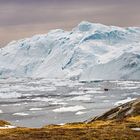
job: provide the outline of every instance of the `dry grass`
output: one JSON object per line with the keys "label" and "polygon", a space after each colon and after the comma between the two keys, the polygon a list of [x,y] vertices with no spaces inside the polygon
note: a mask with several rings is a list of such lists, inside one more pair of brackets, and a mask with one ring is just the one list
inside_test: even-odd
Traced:
{"label": "dry grass", "polygon": [[[140,140],[140,131],[136,131],[131,129],[134,128],[140,128],[140,100],[135,100],[137,101],[130,102],[116,108],[112,109],[101,116],[97,117],[93,120],[81,123],[71,123],[62,126],[56,125],[50,125],[39,129],[23,128],[5,129],[1,129],[0,132],[0,140]],[[8,125],[10,124],[4,121],[0,121],[0,126]],[[114,116],[112,117],[109,116]]]}
{"label": "dry grass", "polygon": [[140,132],[136,131],[134,131],[130,128],[140,127],[140,116],[135,116],[137,117],[129,117],[122,121],[111,120],[103,121],[97,121],[90,123],[76,123],[68,124],[61,126],[55,125],[51,125],[44,127],[40,129],[20,128],[10,129],[3,130],[0,130],[0,140],[139,140],[140,136]]}
{"label": "dry grass", "polygon": [[140,123],[140,116],[134,116],[136,117],[131,117],[125,119],[130,122],[135,122]]}

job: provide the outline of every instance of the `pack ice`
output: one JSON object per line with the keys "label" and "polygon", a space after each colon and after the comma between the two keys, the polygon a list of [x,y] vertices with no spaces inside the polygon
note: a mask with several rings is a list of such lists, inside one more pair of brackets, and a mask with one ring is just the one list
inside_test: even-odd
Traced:
{"label": "pack ice", "polygon": [[108,26],[100,24],[90,23],[85,21],[82,22],[76,27],[70,31],[65,31],[60,29],[52,30],[48,34],[40,35],[36,35],[30,38],[27,38],[16,41],[13,41],[6,46],[0,50],[0,78],[15,77],[31,77],[35,78],[40,77],[52,79],[51,78],[75,79],[88,81],[101,79],[104,80],[129,80],[127,79],[136,80],[140,80],[140,27],[132,27],[122,28],[114,26]]}

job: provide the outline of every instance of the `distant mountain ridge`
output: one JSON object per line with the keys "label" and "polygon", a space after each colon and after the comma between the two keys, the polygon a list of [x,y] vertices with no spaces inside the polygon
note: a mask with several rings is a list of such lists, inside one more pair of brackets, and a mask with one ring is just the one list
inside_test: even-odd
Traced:
{"label": "distant mountain ridge", "polygon": [[35,77],[52,78],[68,78],[88,81],[101,79],[104,80],[129,80],[127,79],[136,80],[140,80],[140,27],[134,27],[122,28],[114,26],[108,26],[100,24],[91,23],[86,21],[83,21],[71,31],[65,31],[60,29],[52,30],[48,34],[40,35],[36,35],[30,38],[23,39],[9,43],[6,47],[0,49],[0,78],[13,77],[30,77],[37,78]]}

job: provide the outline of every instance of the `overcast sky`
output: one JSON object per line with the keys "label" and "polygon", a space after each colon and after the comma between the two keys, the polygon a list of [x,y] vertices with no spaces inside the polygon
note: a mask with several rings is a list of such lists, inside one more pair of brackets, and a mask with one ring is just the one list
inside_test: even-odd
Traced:
{"label": "overcast sky", "polygon": [[61,28],[67,30],[71,29],[83,20],[110,25],[125,26],[140,26],[140,0],[0,0],[0,46],[3,46],[9,42],[13,40],[20,39],[20,38],[29,37],[35,34],[47,33],[51,29]]}

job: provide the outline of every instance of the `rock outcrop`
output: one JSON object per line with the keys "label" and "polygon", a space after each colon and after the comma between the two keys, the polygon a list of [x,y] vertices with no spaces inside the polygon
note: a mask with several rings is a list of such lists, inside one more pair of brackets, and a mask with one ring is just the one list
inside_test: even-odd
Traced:
{"label": "rock outcrop", "polygon": [[138,100],[131,101],[121,105],[110,110],[103,114],[104,115],[98,116],[92,119],[87,121],[88,122],[90,123],[91,122],[98,120],[114,120],[112,119],[120,120],[124,119],[128,117],[134,117],[140,115],[140,99],[136,99]]}

